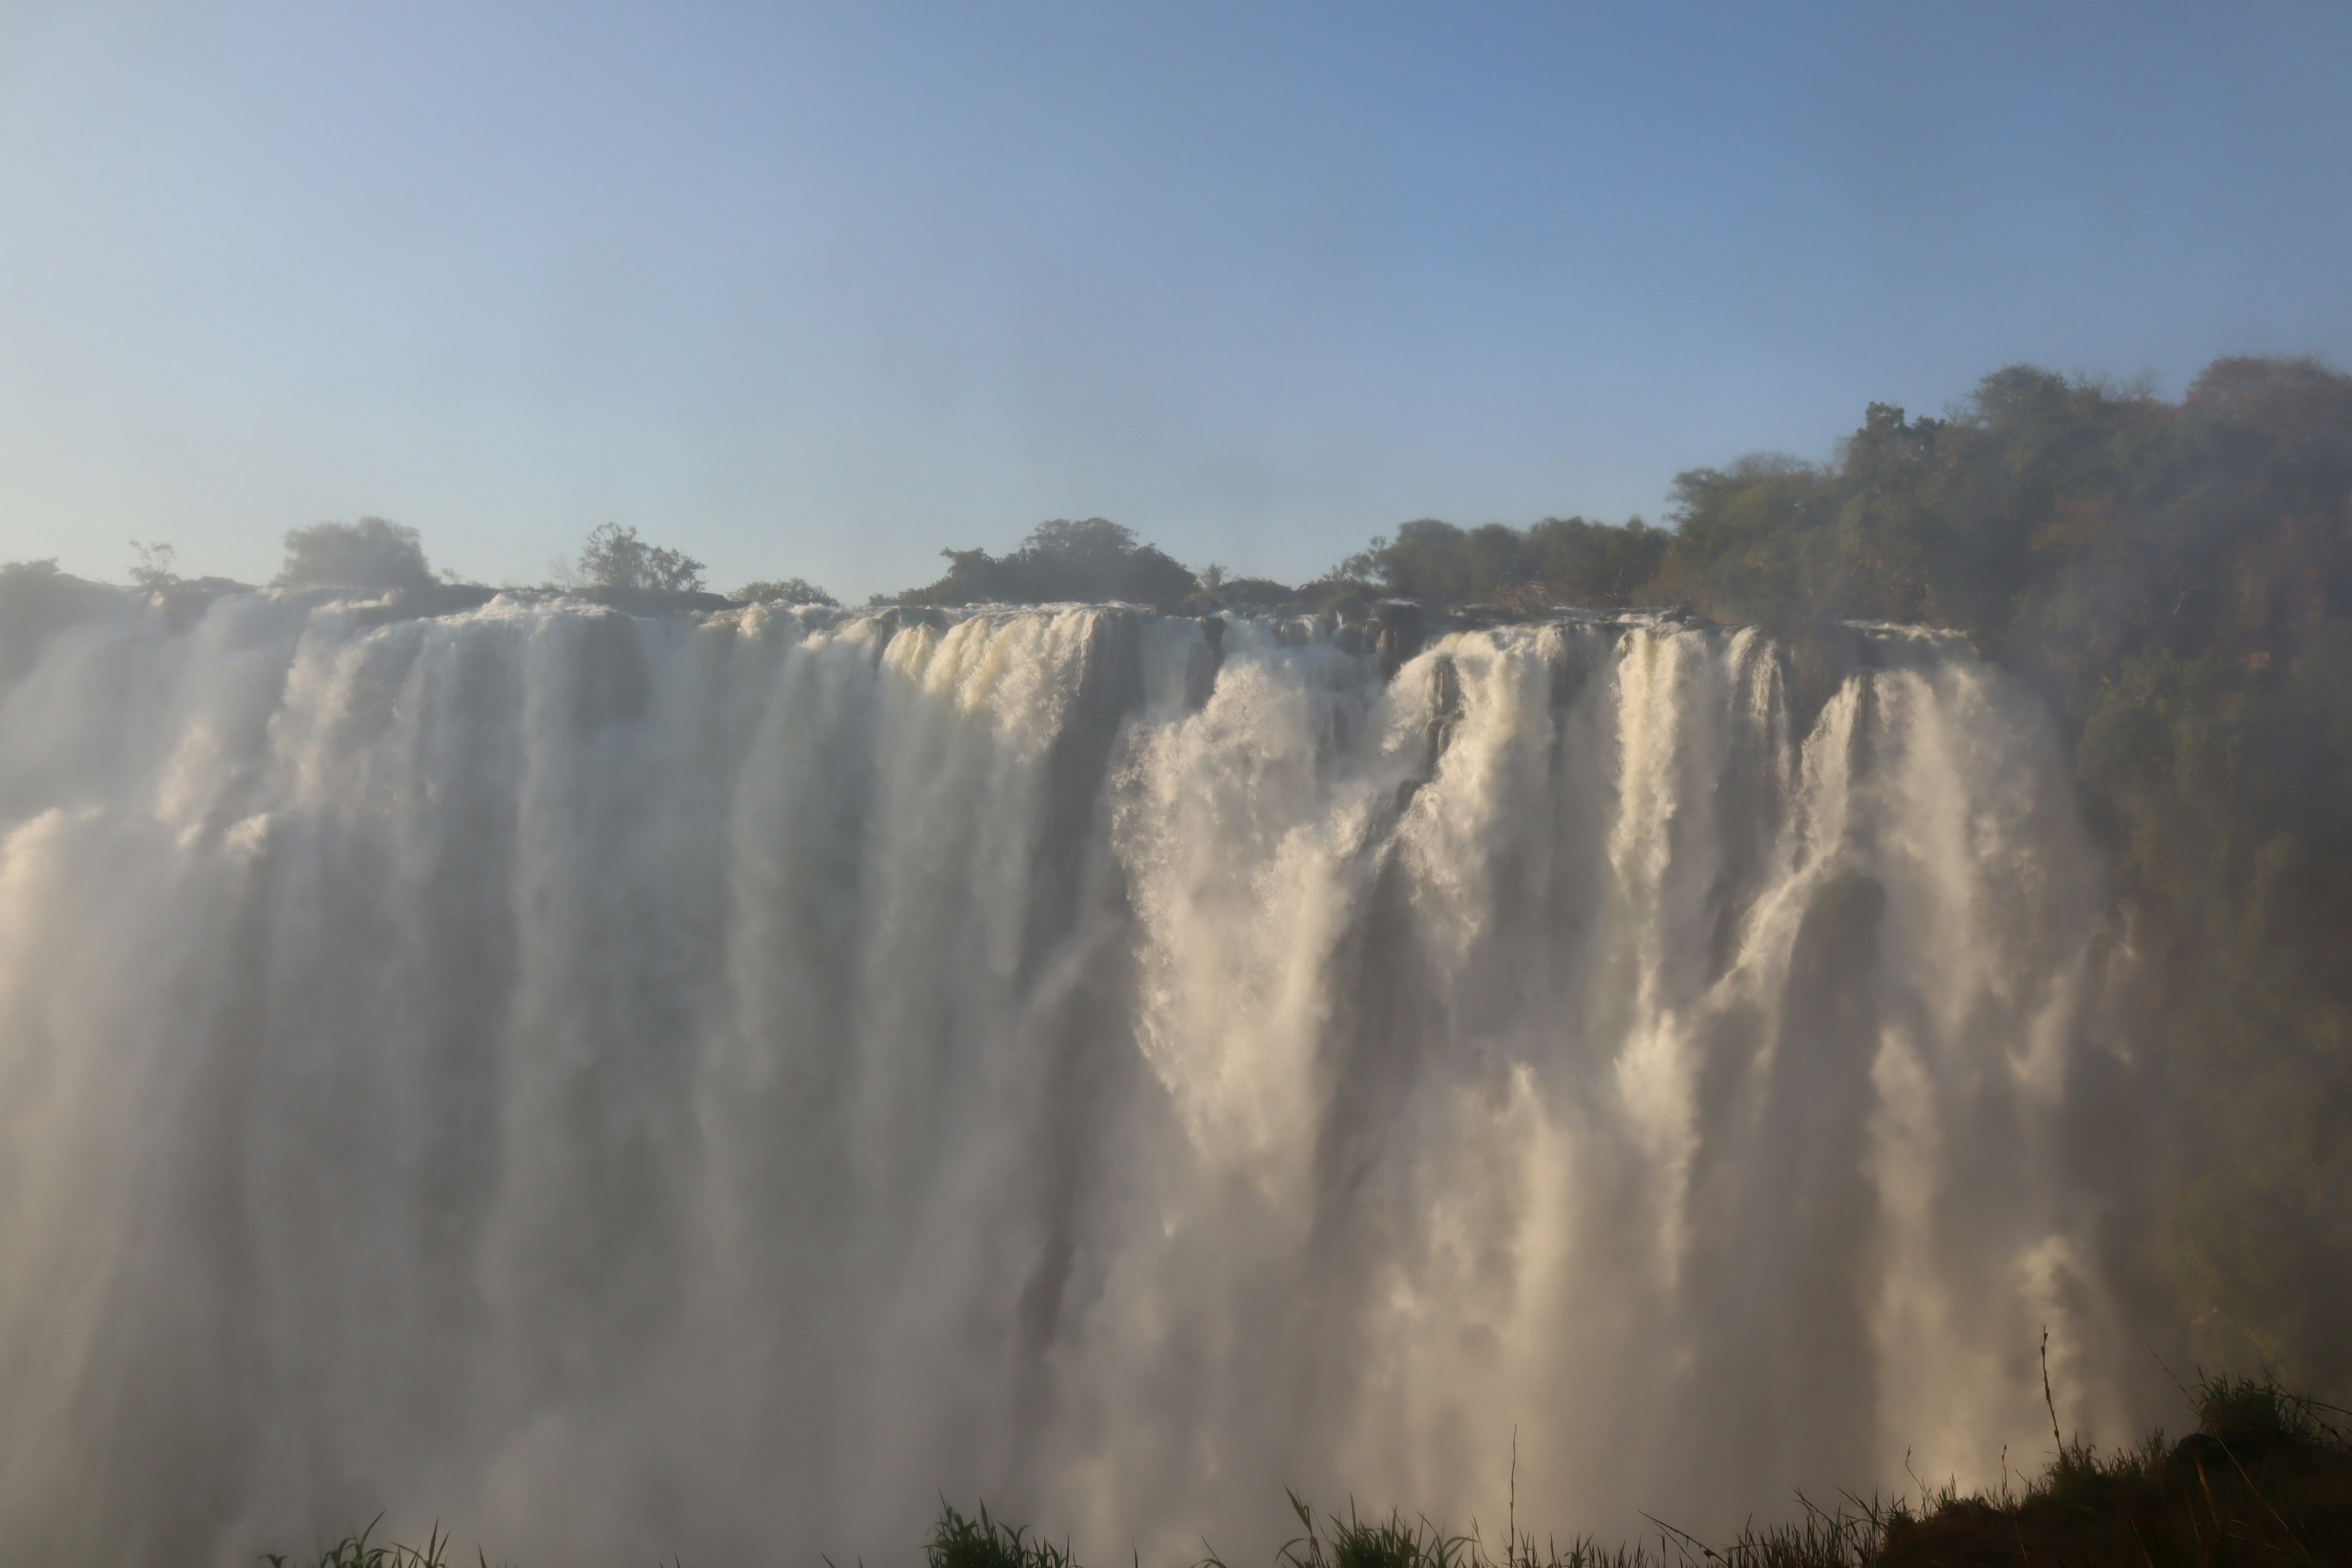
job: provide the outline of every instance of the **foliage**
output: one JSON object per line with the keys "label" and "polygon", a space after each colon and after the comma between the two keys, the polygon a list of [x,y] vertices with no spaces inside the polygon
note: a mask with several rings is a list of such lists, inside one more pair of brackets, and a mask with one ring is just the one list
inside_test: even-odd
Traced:
{"label": "foliage", "polygon": [[176,572],[176,547],[167,542],[145,542],[134,540],[131,542],[134,563],[129,574],[132,585],[143,593],[153,594],[167,592],[182,581]]}
{"label": "foliage", "polygon": [[2017,1495],[1961,1497],[1952,1490],[1883,1512],[1875,1568],[1923,1568],[2011,1562],[2144,1563],[2151,1565],[2262,1564],[2304,1565],[2344,1562],[2352,1551],[2352,1443],[2337,1421],[2344,1414],[2264,1379],[2207,1378],[2199,1389],[2200,1430],[2174,1446],[2157,1432],[2137,1447],[2105,1455],[2080,1442],[2063,1443],[2044,1472]]}
{"label": "foliage", "polygon": [[2352,1342],[2332,1318],[2352,1289],[2352,382],[2308,360],[2225,359],[2208,369],[2178,404],[2021,366],[1994,374],[1949,418],[1908,420],[1901,409],[1875,404],[1831,466],[1763,458],[1680,477],[1674,534],[1645,597],[1681,600],[1713,616],[1791,626],[1824,616],[1896,620],[1958,628],[2041,686],[2070,739],[2087,810],[2114,853],[2121,927],[2114,988],[2125,1037],[2153,1050],[2177,1110],[2179,1181],[2164,1247],[2204,1358],[2238,1366],[2266,1364],[2339,1397],[2352,1390]]}
{"label": "foliage", "polygon": [[178,630],[193,622],[214,599],[223,595],[251,591],[247,585],[230,579],[209,575],[192,579],[182,577],[176,571],[176,548],[166,542],[131,542],[134,563],[129,574],[132,585],[163,611],[167,623]]}
{"label": "foliage", "polygon": [[1393,539],[1376,537],[1369,550],[1341,564],[1343,574],[1377,577],[1391,594],[1438,605],[1490,604],[1518,613],[1537,613],[1555,604],[1613,607],[1628,604],[1654,578],[1670,536],[1634,519],[1621,527],[1573,518],[1545,520],[1523,531],[1491,523],[1466,531],[1433,519],[1403,523]]}
{"label": "foliage", "polygon": [[[1782,1524],[1744,1527],[1731,1541],[1709,1543],[1661,1520],[1650,1542],[1605,1548],[1588,1538],[1537,1542],[1510,1521],[1498,1546],[1477,1531],[1451,1535],[1425,1519],[1325,1515],[1321,1522],[1295,1493],[1288,1499],[1304,1531],[1277,1550],[1276,1568],[1956,1568],[1977,1564],[2126,1563],[2184,1568],[2227,1563],[2305,1565],[2346,1561],[2352,1551],[2352,1444],[2344,1412],[2287,1390],[2273,1380],[2211,1377],[2196,1390],[2200,1430],[2176,1446],[2154,1432],[2138,1446],[2106,1454],[2079,1441],[2060,1443],[2042,1473],[2018,1490],[1965,1494],[1953,1486],[1889,1501],[1853,1498],[1827,1510],[1799,1496],[1800,1518]],[[1226,1568],[1213,1553],[1194,1568]]]}
{"label": "foliage", "polygon": [[1210,589],[1221,605],[1239,609],[1275,609],[1290,604],[1297,598],[1297,591],[1280,583],[1262,577],[1242,576],[1226,578]]}
{"label": "foliage", "polygon": [[913,605],[958,605],[990,603],[1128,602],[1172,611],[1200,586],[1192,574],[1156,547],[1138,542],[1132,530],[1099,518],[1080,521],[1055,520],[1040,523],[1015,551],[1000,557],[981,549],[942,551],[950,564],[947,574],[932,584],[900,595],[898,603]]}
{"label": "foliage", "polygon": [[1066,1547],[1056,1547],[1042,1538],[1030,1536],[1023,1529],[992,1519],[983,1501],[975,1519],[968,1518],[942,1500],[941,1512],[924,1548],[926,1568],[1076,1568]]}
{"label": "foliage", "polygon": [[[375,1542],[372,1537],[381,1516],[365,1529],[320,1551],[315,1568],[452,1568],[447,1556],[451,1542],[435,1525],[423,1547]],[[261,1559],[276,1568],[286,1568],[289,1560],[282,1553],[261,1553]],[[487,1567],[487,1557],[478,1552],[478,1563]]]}
{"label": "foliage", "polygon": [[610,589],[638,592],[691,593],[702,591],[704,563],[671,547],[652,545],[641,540],[635,526],[625,528],[609,521],[592,530],[578,558],[578,576],[588,584]]}
{"label": "foliage", "polygon": [[1306,1533],[1286,1542],[1276,1552],[1276,1568],[1470,1568],[1475,1543],[1469,1538],[1445,1535],[1424,1517],[1410,1523],[1393,1509],[1386,1519],[1362,1520],[1351,1500],[1346,1520],[1330,1513],[1318,1528],[1312,1510],[1294,1492],[1286,1494]]}
{"label": "foliage", "polygon": [[779,581],[758,581],[746,584],[731,596],[738,602],[751,604],[779,604],[788,605],[837,606],[839,601],[824,589],[799,576]]}
{"label": "foliage", "polygon": [[[1605,1548],[1589,1537],[1538,1542],[1510,1521],[1500,1542],[1489,1542],[1476,1527],[1451,1535],[1424,1518],[1326,1514],[1321,1521],[1294,1492],[1288,1498],[1303,1531],[1276,1551],[1275,1568],[1945,1568],[2044,1563],[2134,1563],[2154,1568],[2309,1568],[2352,1560],[2352,1415],[2264,1379],[2205,1378],[2195,1394],[2200,1429],[2175,1445],[2153,1432],[2138,1446],[2106,1454],[2079,1441],[2062,1441],[2039,1476],[1995,1493],[1962,1493],[1953,1485],[1888,1501],[1852,1497],[1826,1510],[1799,1494],[1800,1518],[1780,1524],[1745,1527],[1731,1540],[1712,1544],[1662,1520],[1649,1541]],[[984,1503],[970,1517],[945,1501],[923,1549],[926,1568],[1079,1568],[1069,1550],[992,1516]],[[448,1540],[436,1529],[422,1548],[372,1543],[373,1526],[320,1552],[317,1568],[448,1568]],[[1227,1568],[1213,1549],[1192,1568]],[[273,1568],[287,1568],[287,1556],[265,1553]]]}
{"label": "foliage", "polygon": [[[1286,1495],[1303,1531],[1276,1550],[1274,1568],[1928,1568],[2114,1563],[2168,1568],[2273,1565],[2305,1568],[2352,1559],[2352,1415],[2261,1378],[2203,1378],[2193,1394],[2200,1427],[2176,1445],[2156,1431],[2137,1446],[2109,1453],[2063,1438],[2040,1475],[1993,1492],[1963,1493],[1951,1485],[1888,1501],[1847,1496],[1832,1510],[1798,1495],[1799,1519],[1778,1524],[1745,1527],[1731,1541],[1710,1543],[1660,1519],[1648,1541],[1605,1548],[1589,1537],[1539,1541],[1517,1529],[1515,1509],[1499,1542],[1490,1542],[1476,1526],[1452,1535],[1424,1518],[1326,1514],[1321,1520],[1295,1492]],[[944,1500],[923,1550],[925,1568],[1079,1568],[1069,1549],[993,1517],[984,1503],[970,1517]],[[423,1548],[373,1543],[374,1524],[319,1553],[317,1568],[448,1568],[449,1541],[436,1527]],[[1227,1568],[1213,1549],[1192,1568]],[[286,1555],[264,1553],[274,1568],[287,1568]]]}
{"label": "foliage", "polygon": [[[1975,1564],[2128,1563],[2157,1568],[2268,1563],[2294,1568],[2346,1561],[2352,1551],[2352,1440],[2347,1413],[2282,1387],[2274,1379],[2204,1378],[2194,1394],[2200,1429],[2176,1446],[2156,1431],[2137,1446],[2105,1454],[2081,1441],[2061,1441],[2041,1473],[2014,1491],[2005,1479],[1999,1493],[1963,1493],[1952,1485],[1889,1501],[1853,1497],[1827,1510],[1799,1495],[1800,1517],[1780,1524],[1746,1526],[1731,1540],[1711,1543],[1659,1519],[1650,1541],[1606,1548],[1589,1537],[1538,1541],[1517,1529],[1515,1508],[1500,1542],[1489,1542],[1476,1527],[1451,1534],[1424,1518],[1326,1514],[1320,1519],[1296,1493],[1286,1494],[1303,1530],[1276,1551],[1275,1568],[1958,1568]],[[977,1524],[945,1505],[927,1552],[927,1568],[1077,1568],[1066,1549],[1053,1549],[981,1512]],[[1193,1568],[1227,1568],[1213,1551]]]}
{"label": "foliage", "polygon": [[283,587],[322,586],[385,591],[428,587],[434,583],[416,530],[375,517],[363,517],[355,524],[328,522],[290,530],[285,536],[285,557],[275,584]]}

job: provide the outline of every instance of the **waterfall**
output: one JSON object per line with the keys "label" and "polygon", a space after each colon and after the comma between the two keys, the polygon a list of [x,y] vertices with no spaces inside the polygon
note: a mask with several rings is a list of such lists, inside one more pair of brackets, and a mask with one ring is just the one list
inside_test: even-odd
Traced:
{"label": "waterfall", "polygon": [[1517,1522],[1566,1534],[1779,1517],[1811,1495],[2038,1465],[2050,1445],[2035,1354],[2045,1324],[2061,1420],[2102,1439],[2130,1426],[2095,1199],[2064,1147],[2095,1041],[2084,1022],[2105,886],[2048,717],[2019,682],[1948,637],[1896,628],[1830,628],[1808,645],[1634,616],[1447,633],[1393,668],[1299,625],[1165,618],[1120,608],[646,616],[516,595],[446,615],[293,594],[230,595],[179,617],[128,594],[96,594],[0,687],[0,1542],[21,1562],[242,1563],[365,1522],[444,1523],[521,1563],[908,1558],[942,1495],[1039,1525],[1090,1562],[1271,1552],[1294,1489],[1498,1532],[1516,1473]]}

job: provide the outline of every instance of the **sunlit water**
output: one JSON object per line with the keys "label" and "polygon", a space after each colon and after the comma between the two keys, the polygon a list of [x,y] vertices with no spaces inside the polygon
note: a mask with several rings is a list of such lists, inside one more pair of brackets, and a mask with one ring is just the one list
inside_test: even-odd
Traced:
{"label": "sunlit water", "polygon": [[55,637],[0,705],[0,1542],[14,1562],[247,1563],[388,1512],[398,1532],[439,1520],[522,1563],[908,1559],[943,1493],[1066,1534],[1088,1562],[1255,1559],[1281,1539],[1285,1488],[1499,1531],[1516,1465],[1517,1522],[1564,1533],[1784,1515],[1792,1491],[1993,1479],[2049,1449],[2035,1349],[2046,1323],[2062,1418],[2108,1437],[2127,1419],[2093,1203],[2063,1147],[2082,1106],[2084,993],[2105,897],[2048,721],[2023,689],[1954,642],[1853,631],[1841,669],[1802,692],[1759,632],[1593,622],[1453,634],[1396,672],[1293,632],[1078,608],[893,622],[755,612],[692,622],[514,601],[422,620],[292,596],[224,599],[183,630],[127,594]]}

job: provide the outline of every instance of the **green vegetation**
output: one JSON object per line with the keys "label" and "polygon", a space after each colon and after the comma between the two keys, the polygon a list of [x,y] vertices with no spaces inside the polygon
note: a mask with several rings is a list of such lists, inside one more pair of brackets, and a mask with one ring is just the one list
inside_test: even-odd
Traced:
{"label": "green vegetation", "polygon": [[[1649,1541],[1606,1548],[1588,1537],[1539,1541],[1517,1530],[1515,1509],[1499,1542],[1488,1542],[1476,1528],[1453,1535],[1423,1518],[1323,1515],[1290,1495],[1302,1531],[1276,1551],[1273,1568],[2000,1568],[2112,1563],[2159,1568],[2305,1568],[2352,1561],[2352,1436],[2342,1423],[2348,1414],[2283,1389],[2274,1381],[2208,1378],[2199,1391],[2200,1430],[2175,1446],[2155,1432],[2140,1447],[2107,1455],[2062,1439],[2048,1468],[2019,1490],[1962,1495],[1954,1488],[1888,1503],[1847,1497],[1831,1510],[1798,1497],[1801,1518],[1784,1524],[1747,1528],[1728,1542],[1707,1542],[1661,1520]],[[1079,1568],[1068,1549],[992,1517],[984,1505],[971,1517],[945,1502],[923,1550],[926,1568]],[[450,1568],[447,1540],[436,1530],[423,1548],[372,1544],[373,1527],[320,1552],[316,1568]],[[1228,1568],[1213,1550],[1190,1568]],[[289,1559],[272,1552],[265,1560],[284,1568]]]}
{"label": "green vegetation", "polygon": [[1386,593],[1434,605],[1491,604],[1507,611],[1531,615],[1559,605],[1613,607],[1637,603],[1654,580],[1672,535],[1645,526],[1638,517],[1621,527],[1572,518],[1546,520],[1522,531],[1493,523],[1466,531],[1437,520],[1421,520],[1402,525],[1393,540],[1376,536],[1370,550],[1342,565],[1349,576],[1378,580]]}
{"label": "green vegetation", "polygon": [[2223,1378],[2208,1380],[2201,1390],[2200,1430],[2174,1447],[2154,1433],[2140,1447],[2105,1456],[2080,1443],[2063,1444],[2048,1469],[2020,1496],[1961,1497],[1950,1491],[1924,1500],[1918,1511],[1895,1508],[1872,1517],[1879,1536],[1875,1554],[1862,1560],[1879,1568],[1926,1568],[2014,1563],[2191,1564],[2318,1564],[2352,1561],[2352,1436],[2334,1421],[2347,1413],[2283,1390],[2274,1382]]}
{"label": "green vegetation", "polygon": [[579,557],[576,574],[583,584],[611,590],[638,593],[690,594],[702,591],[704,563],[672,547],[652,545],[641,540],[635,528],[606,522],[591,531]]}
{"label": "green vegetation", "polygon": [[1018,549],[1000,558],[980,549],[942,551],[950,564],[946,574],[927,587],[907,591],[892,602],[908,605],[953,606],[986,603],[1124,602],[1173,611],[1198,592],[1199,583],[1192,573],[1154,546],[1138,542],[1131,530],[1099,518],[1076,521],[1056,520],[1040,523]]}
{"label": "green vegetation", "polygon": [[[452,1568],[448,1555],[452,1542],[435,1525],[423,1546],[413,1547],[394,1542],[375,1542],[373,1535],[381,1517],[365,1529],[320,1551],[315,1568]],[[285,1568],[291,1560],[285,1553],[267,1552],[258,1555],[273,1568]],[[488,1556],[477,1551],[478,1568],[487,1568]]]}
{"label": "green vegetation", "polygon": [[984,1502],[979,1507],[977,1518],[968,1518],[943,1500],[940,1514],[924,1548],[925,1568],[1076,1568],[1067,1545],[1057,1547],[1043,1538],[1030,1535],[1023,1529],[992,1519]]}
{"label": "green vegetation", "polygon": [[129,574],[131,584],[141,592],[152,595],[169,593],[183,581],[176,572],[176,548],[170,543],[131,541],[134,563]]}
{"label": "green vegetation", "polygon": [[838,602],[831,594],[802,578],[796,576],[783,580],[753,582],[738,590],[731,597],[736,602],[749,604],[776,604],[790,605],[838,606]]}
{"label": "green vegetation", "polygon": [[325,586],[382,591],[426,588],[434,584],[416,529],[366,516],[354,524],[326,522],[289,531],[285,538],[285,560],[275,584],[281,586]]}

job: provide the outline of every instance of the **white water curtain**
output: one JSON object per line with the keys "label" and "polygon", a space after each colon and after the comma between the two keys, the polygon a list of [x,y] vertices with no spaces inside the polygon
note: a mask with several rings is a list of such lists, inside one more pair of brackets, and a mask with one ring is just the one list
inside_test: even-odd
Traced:
{"label": "white water curtain", "polygon": [[2034,1354],[2044,1324],[2066,1425],[2112,1440],[2134,1420],[2092,1192],[2065,1152],[2085,1058],[2086,968],[2105,896],[2048,720],[2021,687],[1953,642],[1887,629],[1840,633],[1843,665],[1804,687],[1766,636],[1632,619],[1455,633],[1382,672],[1301,628],[1074,607],[916,619],[766,611],[667,621],[513,599],[430,619],[290,595],[224,598],[183,628],[126,594],[58,633],[0,699],[0,1549],[19,1561],[245,1563],[386,1514],[395,1533],[439,1521],[521,1563],[910,1558],[942,1493],[1067,1536],[1085,1561],[1247,1559],[1282,1539],[1283,1489],[1497,1531],[1517,1441],[1517,1521],[1562,1534],[1784,1515],[1792,1491],[1996,1479],[2049,1447]]}

